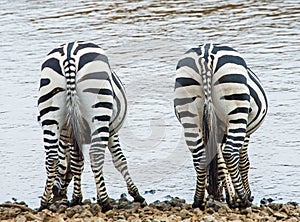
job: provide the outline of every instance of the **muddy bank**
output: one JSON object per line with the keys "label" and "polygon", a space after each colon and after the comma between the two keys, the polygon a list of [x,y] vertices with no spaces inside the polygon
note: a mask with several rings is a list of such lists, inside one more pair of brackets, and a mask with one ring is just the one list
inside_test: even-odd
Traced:
{"label": "muddy bank", "polygon": [[44,210],[40,212],[35,209],[28,208],[25,202],[7,202],[0,205],[0,221],[14,221],[18,222],[33,221],[51,221],[55,222],[70,221],[82,221],[86,222],[93,221],[120,221],[133,221],[137,222],[148,221],[200,221],[208,222],[221,221],[296,221],[300,221],[300,208],[296,202],[289,202],[285,204],[281,204],[270,202],[266,200],[262,200],[260,206],[253,206],[246,209],[229,209],[226,204],[222,202],[210,201],[207,204],[208,207],[203,211],[191,208],[191,204],[187,204],[184,199],[177,198],[173,198],[167,201],[157,201],[145,207],[141,207],[139,203],[134,203],[126,199],[126,196],[116,201],[111,199],[114,209],[104,213],[101,212],[101,208],[98,204],[93,203],[89,200],[85,200],[82,205],[78,206],[70,207],[64,204],[52,204],[49,210]]}

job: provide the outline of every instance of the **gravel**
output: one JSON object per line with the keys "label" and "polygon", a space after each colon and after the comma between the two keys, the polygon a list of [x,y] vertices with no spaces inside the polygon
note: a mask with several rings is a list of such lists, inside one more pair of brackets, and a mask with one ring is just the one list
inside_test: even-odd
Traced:
{"label": "gravel", "polygon": [[98,204],[93,203],[89,200],[84,200],[82,205],[78,205],[73,207],[69,207],[65,204],[52,204],[49,208],[39,212],[37,209],[28,208],[25,202],[7,202],[0,205],[0,221],[13,221],[17,222],[36,221],[62,222],[65,221],[90,222],[99,222],[103,221],[116,222],[122,222],[126,221],[137,222],[157,222],[161,221],[170,222],[181,221],[202,222],[213,222],[232,221],[236,222],[265,221],[288,221],[293,222],[300,221],[300,206],[294,202],[289,202],[285,204],[273,203],[275,202],[262,201],[260,206],[254,206],[244,209],[230,209],[225,202],[209,201],[207,204],[207,208],[203,211],[197,208],[193,209],[191,204],[187,204],[185,200],[176,197],[166,201],[156,201],[142,208],[139,203],[134,203],[124,198],[117,200],[110,200],[114,208],[104,213],[101,212],[101,208]]}

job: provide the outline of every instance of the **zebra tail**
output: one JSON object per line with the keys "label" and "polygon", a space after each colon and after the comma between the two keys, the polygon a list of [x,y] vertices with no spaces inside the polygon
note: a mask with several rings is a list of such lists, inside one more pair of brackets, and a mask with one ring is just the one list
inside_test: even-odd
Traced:
{"label": "zebra tail", "polygon": [[206,150],[206,165],[209,169],[208,186],[208,191],[209,195],[214,195],[212,196],[217,197],[218,193],[218,174],[217,155],[218,149],[217,151],[218,146],[217,133],[218,133],[217,128],[217,118],[215,113],[213,103],[209,102],[204,105],[203,126],[203,130],[204,142]]}
{"label": "zebra tail", "polygon": [[81,155],[81,157],[83,157],[82,152],[82,146],[85,142],[85,133],[87,133],[86,126],[80,107],[80,100],[77,94],[76,85],[76,77],[75,60],[73,59],[68,58],[64,63],[64,68],[66,79],[67,96],[67,100],[66,103],[68,112],[67,113],[67,118],[66,123],[68,131],[68,133],[71,137],[73,141],[74,149],[78,150]]}

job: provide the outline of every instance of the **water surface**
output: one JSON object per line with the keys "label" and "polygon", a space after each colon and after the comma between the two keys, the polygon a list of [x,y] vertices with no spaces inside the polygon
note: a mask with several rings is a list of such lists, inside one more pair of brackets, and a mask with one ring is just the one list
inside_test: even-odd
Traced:
{"label": "water surface", "polygon": [[[107,51],[112,66],[126,86],[129,102],[129,114],[125,126],[120,133],[124,152],[127,158],[131,174],[142,194],[147,191],[154,190],[154,194],[145,194],[148,202],[165,199],[167,195],[178,196],[192,202],[195,185],[195,176],[190,154],[183,140],[182,129],[173,113],[172,97],[176,64],[180,55],[190,48],[206,42],[212,42],[226,44],[240,51],[244,56],[248,64],[259,76],[267,92],[270,105],[268,116],[262,127],[252,136],[249,149],[251,163],[250,180],[256,203],[263,197],[272,197],[279,201],[300,201],[300,138],[299,112],[300,70],[300,40],[299,36],[300,12],[300,2],[291,0],[257,1],[256,0],[208,1],[134,1],[60,1],[46,0],[42,1],[22,0],[18,1],[0,0],[0,86],[1,90],[0,99],[0,202],[15,198],[26,201],[32,207],[38,207],[45,181],[44,156],[41,130],[36,120],[37,109],[36,104],[41,63],[48,52],[62,43],[77,40],[93,41]],[[118,198],[120,194],[126,192],[125,183],[113,167],[108,153],[104,172],[109,195],[114,198]],[[88,164],[86,164],[83,180],[84,198],[95,198],[95,189],[94,180]]]}

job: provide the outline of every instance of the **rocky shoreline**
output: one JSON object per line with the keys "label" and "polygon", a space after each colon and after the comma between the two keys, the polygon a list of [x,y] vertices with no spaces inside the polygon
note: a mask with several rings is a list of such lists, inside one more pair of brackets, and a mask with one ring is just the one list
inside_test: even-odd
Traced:
{"label": "rocky shoreline", "polygon": [[99,205],[88,200],[83,201],[83,205],[70,207],[64,204],[52,204],[49,209],[41,211],[34,209],[28,208],[25,202],[7,202],[0,205],[0,221],[12,221],[16,222],[37,221],[61,222],[65,221],[90,222],[112,221],[122,222],[126,221],[139,222],[152,222],[157,221],[173,222],[181,221],[202,222],[243,221],[249,222],[252,221],[288,221],[293,222],[300,221],[300,206],[294,202],[289,202],[285,204],[276,203],[263,199],[260,206],[254,206],[244,209],[230,209],[226,203],[215,201],[208,201],[206,210],[194,209],[183,199],[177,198],[173,198],[167,201],[157,201],[142,208],[139,203],[134,203],[126,199],[126,197],[121,197],[118,201],[110,200],[115,208],[103,214]]}

